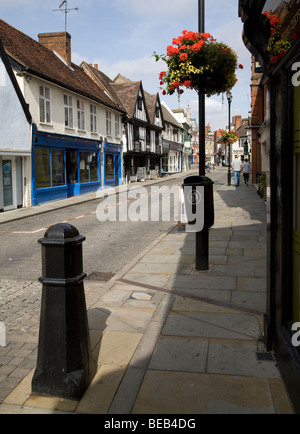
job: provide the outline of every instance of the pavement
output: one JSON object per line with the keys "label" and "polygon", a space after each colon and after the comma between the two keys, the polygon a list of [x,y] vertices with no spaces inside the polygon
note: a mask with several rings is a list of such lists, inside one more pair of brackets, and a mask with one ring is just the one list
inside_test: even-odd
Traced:
{"label": "pavement", "polygon": [[[272,414],[294,414],[293,410],[273,352],[267,352],[263,343],[263,320],[266,307],[266,205],[253,185],[246,186],[242,183],[239,187],[222,185],[214,192],[215,224],[209,231],[209,270],[201,271],[195,270],[195,234],[186,232],[185,227],[176,227],[161,236],[106,283],[85,281],[90,335],[93,357],[97,363],[97,373],[80,401],[31,395],[31,381],[35,366],[5,398],[0,406],[0,414],[84,414],[127,415]],[[1,214],[0,218],[13,219],[31,213],[29,209]],[[57,205],[48,204],[42,207],[45,212]]]}

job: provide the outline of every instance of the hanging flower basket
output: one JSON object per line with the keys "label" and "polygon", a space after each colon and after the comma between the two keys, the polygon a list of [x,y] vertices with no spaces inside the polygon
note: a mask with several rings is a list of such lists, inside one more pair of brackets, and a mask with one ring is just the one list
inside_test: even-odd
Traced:
{"label": "hanging flower basket", "polygon": [[161,72],[159,77],[161,86],[166,85],[166,89],[162,93],[172,95],[174,92],[183,93],[186,88],[204,92],[207,96],[223,93],[233,88],[237,81],[236,74],[236,70],[244,67],[238,64],[237,54],[229,47],[226,44],[217,42],[209,33],[197,33],[184,30],[181,36],[173,39],[173,45],[167,46],[167,55],[157,55],[154,51],[154,56],[157,61],[162,60],[166,62],[169,70]]}
{"label": "hanging flower basket", "polygon": [[236,142],[239,138],[239,135],[237,131],[236,130],[232,130],[228,132],[229,131],[223,130],[221,130],[221,134],[223,142],[223,143],[227,144],[231,144]]}
{"label": "hanging flower basket", "polygon": [[[269,18],[270,22],[271,31],[271,35],[268,43],[267,50],[269,54],[271,63],[276,63],[289,51],[293,44],[297,41],[298,37],[298,32],[289,33],[291,32],[284,32],[285,28],[284,19],[271,12],[266,11],[262,14],[265,15]],[[289,15],[285,18],[288,22]]]}

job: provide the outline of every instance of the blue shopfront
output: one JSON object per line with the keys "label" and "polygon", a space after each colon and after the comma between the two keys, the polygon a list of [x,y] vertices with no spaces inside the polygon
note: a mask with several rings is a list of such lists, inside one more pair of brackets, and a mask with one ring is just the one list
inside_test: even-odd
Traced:
{"label": "blue shopfront", "polygon": [[121,145],[108,143],[105,140],[103,144],[104,158],[104,185],[107,187],[112,187],[117,186],[121,184]]}
{"label": "blue shopfront", "polygon": [[97,191],[101,185],[101,146],[100,141],[84,139],[76,137],[40,132],[34,127],[32,145],[32,206],[53,201]]}

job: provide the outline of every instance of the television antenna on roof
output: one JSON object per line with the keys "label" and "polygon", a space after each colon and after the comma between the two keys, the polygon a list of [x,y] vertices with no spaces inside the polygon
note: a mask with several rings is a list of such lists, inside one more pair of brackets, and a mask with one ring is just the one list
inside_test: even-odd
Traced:
{"label": "television antenna on roof", "polygon": [[[74,10],[78,11],[79,9],[78,7],[70,9],[68,7],[68,2],[69,1],[66,0],[62,1],[59,7],[60,8],[52,11],[57,11],[61,12],[65,14],[65,32],[67,32],[67,14],[72,11]],[[63,10],[62,8],[63,4],[65,6]]]}

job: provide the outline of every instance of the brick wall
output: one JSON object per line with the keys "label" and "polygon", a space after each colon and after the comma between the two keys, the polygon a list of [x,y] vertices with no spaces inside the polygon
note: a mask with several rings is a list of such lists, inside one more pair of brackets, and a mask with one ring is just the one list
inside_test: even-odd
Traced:
{"label": "brick wall", "polygon": [[255,72],[255,62],[253,57],[252,59],[252,64],[251,89],[251,115],[252,137],[252,156],[251,154],[252,177],[253,183],[256,183],[257,173],[261,171],[261,151],[260,138],[258,132],[264,120],[265,114],[265,107],[264,88],[261,84],[262,74],[260,71],[259,73]]}
{"label": "brick wall", "polygon": [[71,63],[71,37],[69,33],[65,32],[59,32],[57,33],[42,33],[38,35],[39,39],[39,43],[51,50],[57,52],[65,61],[69,66]]}

